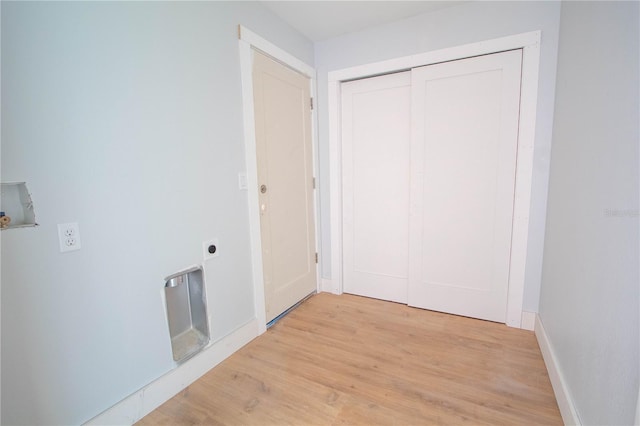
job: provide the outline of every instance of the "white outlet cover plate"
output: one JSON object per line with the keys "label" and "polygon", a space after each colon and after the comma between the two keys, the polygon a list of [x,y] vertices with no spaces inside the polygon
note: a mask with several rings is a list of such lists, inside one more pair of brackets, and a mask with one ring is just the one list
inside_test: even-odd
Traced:
{"label": "white outlet cover plate", "polygon": [[63,224],[58,224],[58,233],[60,252],[66,252],[78,250],[81,248],[81,243],[79,227],[77,223],[67,223]]}
{"label": "white outlet cover plate", "polygon": [[[219,256],[220,252],[219,239],[215,238],[208,241],[203,242],[203,254],[204,260],[206,260],[214,258]],[[216,246],[216,250],[214,254],[209,253],[208,249],[210,245],[214,245]]]}

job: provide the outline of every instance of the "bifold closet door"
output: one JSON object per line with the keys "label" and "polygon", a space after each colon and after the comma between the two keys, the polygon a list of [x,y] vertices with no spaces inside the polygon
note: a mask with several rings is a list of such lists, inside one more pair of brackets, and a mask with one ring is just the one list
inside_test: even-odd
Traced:
{"label": "bifold closet door", "polygon": [[410,222],[408,303],[412,306],[505,323],[507,301],[515,179],[522,53],[517,50],[412,69],[411,203]]}
{"label": "bifold closet door", "polygon": [[342,84],[343,210],[343,274],[344,292],[398,302],[407,303],[410,156],[411,130],[411,75],[409,71],[359,80]]}

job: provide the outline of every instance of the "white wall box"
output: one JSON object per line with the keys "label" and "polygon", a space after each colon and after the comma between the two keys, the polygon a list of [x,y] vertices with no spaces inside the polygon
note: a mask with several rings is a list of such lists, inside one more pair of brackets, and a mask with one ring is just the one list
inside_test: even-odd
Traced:
{"label": "white wall box", "polygon": [[172,275],[166,278],[165,290],[167,313],[173,355],[173,359],[180,364],[197,353],[208,344],[210,339],[208,323],[207,308],[202,267],[194,267]]}
{"label": "white wall box", "polygon": [[0,184],[0,210],[7,216],[11,218],[10,223],[5,227],[0,229],[8,229],[37,226],[32,199],[27,187],[26,182],[12,182]]}

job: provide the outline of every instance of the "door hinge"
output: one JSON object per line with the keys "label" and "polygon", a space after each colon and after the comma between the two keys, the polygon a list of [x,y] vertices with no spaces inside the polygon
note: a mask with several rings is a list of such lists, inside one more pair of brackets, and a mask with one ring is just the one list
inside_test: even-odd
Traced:
{"label": "door hinge", "polygon": [[314,108],[314,102],[312,96],[310,99],[310,107],[312,111]]}
{"label": "door hinge", "polygon": [[316,189],[316,179],[314,176],[312,179],[312,185],[313,189]]}
{"label": "door hinge", "polygon": [[317,265],[318,261],[318,254],[316,251],[315,256],[315,262]]}

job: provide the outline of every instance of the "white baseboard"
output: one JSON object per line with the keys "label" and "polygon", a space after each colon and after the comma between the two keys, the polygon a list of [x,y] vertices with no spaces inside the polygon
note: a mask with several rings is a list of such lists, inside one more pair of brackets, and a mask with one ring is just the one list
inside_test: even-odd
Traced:
{"label": "white baseboard", "polygon": [[533,312],[522,311],[521,322],[521,327],[519,328],[530,331],[534,331],[535,327],[536,318],[537,314]]}
{"label": "white baseboard", "polygon": [[86,425],[132,425],[181,391],[243,346],[258,336],[258,324],[256,318],[219,341],[206,348],[199,354],[118,403],[87,422]]}
{"label": "white baseboard", "polygon": [[635,416],[634,426],[640,426],[640,388],[639,386],[638,393],[638,397]]}
{"label": "white baseboard", "polygon": [[564,424],[580,426],[581,424],[565,379],[563,375],[552,347],[539,316],[535,314],[535,333],[549,376]]}

